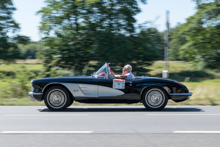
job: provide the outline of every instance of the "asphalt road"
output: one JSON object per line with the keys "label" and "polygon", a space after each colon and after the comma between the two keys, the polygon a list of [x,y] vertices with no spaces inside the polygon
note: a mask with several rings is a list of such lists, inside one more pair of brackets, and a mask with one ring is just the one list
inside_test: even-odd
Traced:
{"label": "asphalt road", "polygon": [[54,112],[49,110],[45,107],[39,106],[0,106],[0,147],[22,147],[29,146],[27,147],[52,146],[74,146],[78,147],[91,146],[97,147],[112,146],[133,146],[137,147],[148,146],[154,146],[158,147],[165,146],[169,147],[176,146],[181,146],[185,147],[191,146],[196,147],[207,146],[220,147],[220,106],[168,106],[162,111],[152,112],[154,111],[146,111],[144,107],[140,106],[131,106],[73,106],[62,112]]}

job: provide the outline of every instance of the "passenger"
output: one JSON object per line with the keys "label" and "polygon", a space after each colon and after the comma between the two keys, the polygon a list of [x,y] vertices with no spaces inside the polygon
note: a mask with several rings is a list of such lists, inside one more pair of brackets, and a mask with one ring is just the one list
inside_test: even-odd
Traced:
{"label": "passenger", "polygon": [[122,75],[117,75],[111,70],[110,69],[109,64],[111,63],[106,64],[108,65],[110,72],[111,76],[115,77],[119,79],[133,79],[134,77],[134,75],[132,73],[132,69],[131,65],[128,64],[124,66]]}

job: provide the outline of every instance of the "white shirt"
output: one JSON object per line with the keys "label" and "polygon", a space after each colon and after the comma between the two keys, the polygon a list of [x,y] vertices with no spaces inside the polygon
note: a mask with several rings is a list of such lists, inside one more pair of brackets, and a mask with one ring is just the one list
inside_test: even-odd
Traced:
{"label": "white shirt", "polygon": [[134,78],[134,74],[133,76],[132,72],[130,72],[124,75],[128,76],[127,77],[127,79],[133,79]]}

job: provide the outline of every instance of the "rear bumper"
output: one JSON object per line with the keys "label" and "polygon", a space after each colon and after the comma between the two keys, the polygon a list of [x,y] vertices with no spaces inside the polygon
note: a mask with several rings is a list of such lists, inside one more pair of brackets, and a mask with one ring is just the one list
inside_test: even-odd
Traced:
{"label": "rear bumper", "polygon": [[40,93],[28,92],[28,96],[31,100],[36,101],[34,100],[41,101],[42,99],[42,97],[43,93]]}
{"label": "rear bumper", "polygon": [[181,102],[189,99],[190,97],[190,95],[191,97],[193,93],[191,92],[187,93],[171,93],[169,94],[172,100],[176,102]]}

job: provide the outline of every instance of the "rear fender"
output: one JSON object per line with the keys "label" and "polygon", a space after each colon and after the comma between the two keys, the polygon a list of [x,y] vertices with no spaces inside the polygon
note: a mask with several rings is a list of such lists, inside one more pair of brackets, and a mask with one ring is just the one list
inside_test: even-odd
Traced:
{"label": "rear fender", "polygon": [[140,94],[142,98],[142,96],[145,90],[149,89],[147,88],[151,88],[158,87],[164,89],[164,90],[167,94],[169,99],[171,99],[170,95],[168,94],[172,91],[166,86],[153,85],[149,85],[147,86],[142,89]]}

